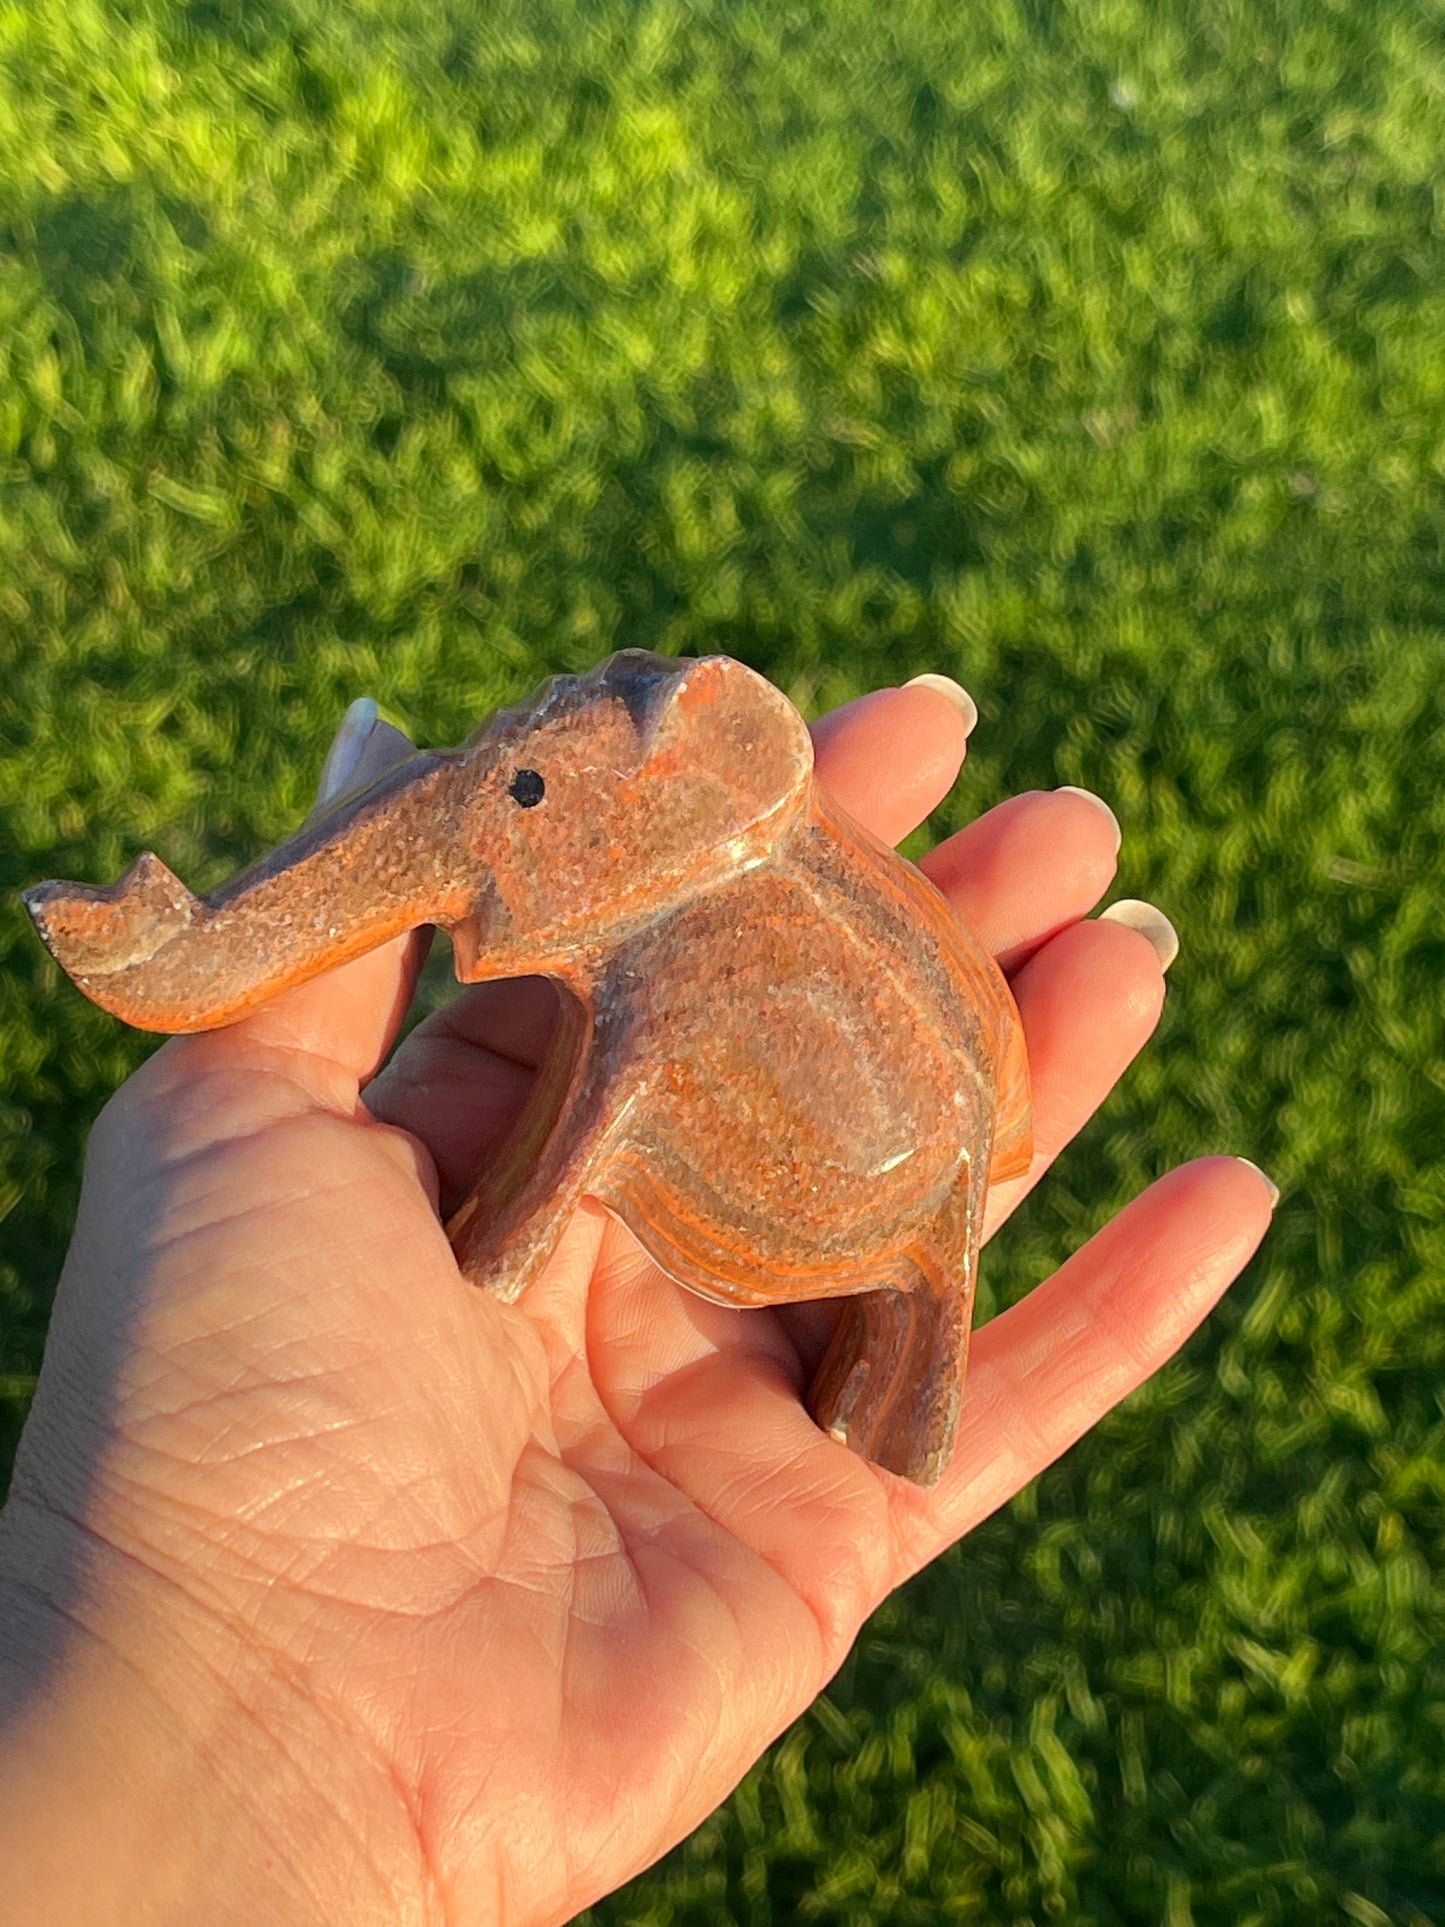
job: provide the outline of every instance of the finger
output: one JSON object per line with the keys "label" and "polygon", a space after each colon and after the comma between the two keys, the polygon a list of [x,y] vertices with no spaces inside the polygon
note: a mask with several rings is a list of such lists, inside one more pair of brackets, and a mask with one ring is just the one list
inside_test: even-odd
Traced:
{"label": "finger", "polygon": [[1088,791],[1064,789],[1023,793],[1004,802],[944,842],[922,859],[920,867],[1007,971],[1011,971],[1049,937],[1091,911],[1113,880],[1121,838],[1118,823],[1108,805]]}
{"label": "finger", "polygon": [[967,693],[947,679],[931,677],[899,687],[875,691],[837,709],[814,725],[815,772],[842,809],[886,843],[895,844],[917,827],[943,799],[956,781],[977,711]]}
{"label": "finger", "polygon": [[1151,1186],[1029,1296],[982,1328],[974,1339],[956,1450],[939,1486],[930,1494],[894,1485],[902,1559],[894,1584],[916,1571],[1015,1494],[1178,1350],[1245,1265],[1265,1234],[1277,1194],[1263,1174],[1240,1158],[1208,1157],[1181,1167]]}
{"label": "finger", "polygon": [[1136,929],[1102,919],[1076,923],[1045,944],[1015,976],[1011,987],[1023,1021],[1029,1062],[1034,1131],[1033,1157],[1027,1174],[990,1187],[983,1237],[990,1238],[1097,1110],[1156,1029],[1165,999],[1165,973],[1158,948]]}

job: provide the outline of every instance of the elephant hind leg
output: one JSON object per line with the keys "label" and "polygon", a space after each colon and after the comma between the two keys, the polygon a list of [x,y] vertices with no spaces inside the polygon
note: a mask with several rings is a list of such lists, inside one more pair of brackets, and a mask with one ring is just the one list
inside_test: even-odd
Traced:
{"label": "elephant hind leg", "polygon": [[881,1467],[925,1487],[937,1482],[951,1453],[957,1426],[967,1351],[977,1260],[977,1236],[962,1195],[945,1216],[941,1245],[909,1262],[909,1275],[898,1286],[872,1290],[845,1301],[843,1315],[814,1380],[807,1403],[819,1427]]}

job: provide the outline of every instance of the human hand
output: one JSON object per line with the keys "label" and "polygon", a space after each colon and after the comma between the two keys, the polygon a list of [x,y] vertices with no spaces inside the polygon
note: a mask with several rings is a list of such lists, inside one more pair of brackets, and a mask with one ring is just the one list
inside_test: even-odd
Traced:
{"label": "human hand", "polygon": [[[1155,1184],[1037,1290],[976,1335],[954,1460],[931,1492],[890,1477],[819,1432],[800,1401],[838,1307],[734,1312],[677,1289],[600,1209],[584,1205],[543,1277],[512,1307],[462,1285],[441,1225],[523,1099],[556,1007],[543,983],[476,986],[420,1027],[372,1084],[410,1001],[423,946],[406,939],[283,997],[227,1030],[169,1041],[113,1098],[92,1134],[82,1205],[0,1542],[16,1720],[0,1759],[0,1837],[35,1918],[557,1923],[639,1870],[700,1821],[839,1666],[865,1616],[892,1589],[1004,1502],[1176,1349],[1252,1253],[1270,1216],[1268,1185],[1239,1159],[1205,1158]],[[1112,879],[1118,835],[1096,801],[1062,790],[1013,798],[937,849],[923,867],[1006,966],[1028,1035],[1037,1134],[1032,1172],[989,1196],[995,1230],[1102,1100],[1154,1027],[1164,995],[1160,955],[1135,927],[1086,917]],[[956,776],[967,726],[948,695],[924,683],[863,698],[817,728],[818,772],[847,810],[892,842],[922,821]],[[385,760],[403,741],[382,727],[366,754]]]}

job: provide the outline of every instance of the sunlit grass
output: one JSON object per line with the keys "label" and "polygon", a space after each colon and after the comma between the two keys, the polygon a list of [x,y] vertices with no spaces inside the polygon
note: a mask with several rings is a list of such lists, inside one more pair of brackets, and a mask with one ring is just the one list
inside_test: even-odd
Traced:
{"label": "sunlit grass", "polygon": [[[1265,1254],[1185,1356],[965,1547],[879,1614],[842,1677],[710,1824],[597,1918],[621,1923],[1043,1921],[1424,1923],[1445,1918],[1445,1182],[1445,251],[1439,191],[1445,52],[1437,13],[1413,0],[980,0],[980,5],[580,0],[81,0],[9,3],[0,30],[0,886],[56,874],[108,881],[144,846],[205,889],[298,820],[345,701],[366,690],[423,741],[457,741],[495,702],[625,644],[742,655],[812,709],[926,669],[960,675],[983,712],[966,774],[936,833],[1019,787],[1083,782],[1111,798],[1126,827],[1120,892],[1161,902],[1183,936],[1160,1041],[987,1260],[985,1310],[1017,1296],[1149,1178],[1200,1151],[1246,1151],[1285,1188]],[[19,1424],[72,1214],[87,1121],[145,1048],[56,979],[10,894],[0,924],[0,1404]]]}

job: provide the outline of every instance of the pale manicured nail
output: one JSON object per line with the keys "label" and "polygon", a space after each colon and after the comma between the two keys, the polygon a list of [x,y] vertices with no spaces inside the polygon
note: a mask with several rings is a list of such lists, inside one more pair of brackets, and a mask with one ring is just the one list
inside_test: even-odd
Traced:
{"label": "pale manicured nail", "polygon": [[904,687],[924,686],[933,689],[948,698],[963,715],[966,735],[971,733],[978,720],[977,706],[967,691],[958,683],[945,675],[934,673],[925,673],[911,679]]}
{"label": "pale manicured nail", "polygon": [[1169,919],[1155,906],[1141,900],[1125,899],[1113,904],[1100,913],[1100,920],[1116,922],[1139,932],[1151,943],[1159,959],[1161,969],[1167,971],[1179,953],[1179,936]]}
{"label": "pale manicured nail", "polygon": [[1104,799],[1087,789],[1071,785],[1059,786],[1058,793],[1066,793],[1081,797],[1094,806],[1106,816],[1113,830],[1115,841],[1115,851],[1117,855],[1122,843],[1122,830],[1116,815]]}
{"label": "pale manicured nail", "polygon": [[324,803],[345,790],[359,765],[367,743],[378,723],[379,717],[377,703],[371,697],[361,697],[350,703],[329,749],[318,787],[318,803]]}
{"label": "pale manicured nail", "polygon": [[1272,1212],[1278,1203],[1281,1194],[1278,1186],[1257,1164],[1246,1158],[1240,1157],[1236,1159],[1256,1173],[1266,1186],[1270,1194],[1270,1207]]}

